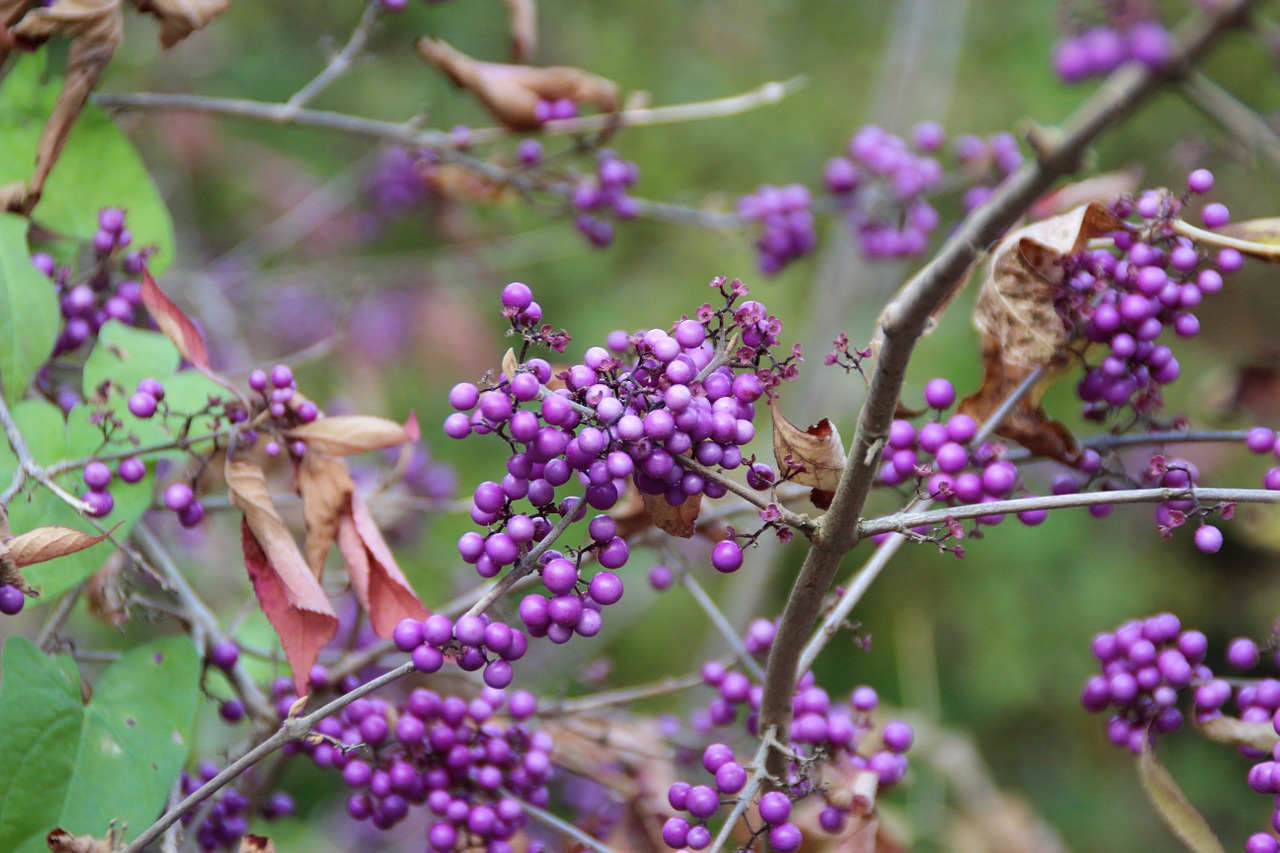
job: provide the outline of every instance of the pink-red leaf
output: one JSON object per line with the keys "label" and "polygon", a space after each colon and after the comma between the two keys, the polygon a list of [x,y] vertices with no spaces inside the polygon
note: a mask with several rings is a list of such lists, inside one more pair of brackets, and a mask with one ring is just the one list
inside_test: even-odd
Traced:
{"label": "pink-red leaf", "polygon": [[407,423],[403,425],[384,418],[361,415],[347,415],[322,418],[289,430],[286,434],[290,439],[301,440],[307,443],[308,448],[337,456],[344,456],[367,451],[391,448],[414,441],[420,433],[415,415],[411,416]]}
{"label": "pink-red leaf", "polygon": [[359,602],[369,615],[371,625],[378,637],[389,638],[397,624],[404,619],[423,620],[429,615],[398,566],[368,510],[358,494],[351,494],[350,511],[339,518],[337,533],[338,547],[347,564],[353,590]]}
{"label": "pink-red leaf", "polygon": [[273,505],[262,470],[255,464],[229,461],[224,469],[233,504],[243,512],[242,541],[246,567],[256,596],[264,613],[279,636],[286,656],[292,669],[295,687],[301,696],[309,690],[308,677],[321,649],[337,632],[338,620],[317,579],[308,568],[295,540]]}
{"label": "pink-red leaf", "polygon": [[142,273],[141,299],[161,330],[175,346],[184,359],[203,373],[209,374],[210,368],[206,346],[199,331],[189,317],[161,291],[151,274],[145,268]]}

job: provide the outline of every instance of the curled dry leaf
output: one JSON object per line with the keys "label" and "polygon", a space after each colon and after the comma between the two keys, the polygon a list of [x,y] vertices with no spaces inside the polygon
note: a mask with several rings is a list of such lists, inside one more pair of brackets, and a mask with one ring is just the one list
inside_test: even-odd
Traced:
{"label": "curled dry leaf", "polygon": [[242,838],[239,850],[239,853],[275,853],[276,849],[272,841],[268,837],[252,834],[247,834]]}
{"label": "curled dry leaf", "polygon": [[345,456],[368,451],[392,448],[414,441],[420,434],[416,417],[412,417],[403,425],[384,418],[362,415],[325,417],[296,427],[285,433],[288,438],[306,442],[308,448],[337,456]]}
{"label": "curled dry leaf", "polygon": [[[34,172],[23,193],[18,210],[28,214],[38,201],[48,176],[57,162],[72,127],[82,111],[93,89],[123,38],[123,18],[119,0],[57,0],[50,5],[31,8],[14,24],[13,16],[27,4],[6,4],[7,13],[1,23],[13,23],[7,32],[11,40],[24,47],[33,48],[56,36],[70,37],[72,41],[62,87],[54,108],[43,129],[38,145]],[[11,186],[5,189],[6,202],[13,203],[17,194]],[[8,51],[0,45],[0,62]]]}
{"label": "curled dry leaf", "polygon": [[84,592],[90,613],[100,621],[115,629],[119,629],[127,622],[129,615],[129,596],[124,584],[126,560],[124,553],[116,549],[101,567],[87,581]]}
{"label": "curled dry leaf", "polygon": [[361,498],[353,493],[350,497],[347,511],[339,517],[337,531],[338,547],[347,564],[353,590],[360,604],[368,614],[375,633],[382,638],[390,638],[396,625],[403,619],[424,620],[429,614],[407,581]]}
{"label": "curled dry leaf", "polygon": [[420,54],[452,79],[457,86],[471,90],[498,122],[512,129],[530,131],[541,126],[537,113],[538,101],[568,99],[578,104],[590,104],[602,112],[613,112],[617,107],[619,92],[617,83],[575,67],[559,66],[540,68],[531,66],[482,62],[462,53],[443,41],[423,37],[417,44]]}
{"label": "curled dry leaf", "polygon": [[355,487],[344,460],[313,449],[304,455],[296,476],[296,485],[303,502],[303,512],[307,533],[305,553],[307,563],[316,578],[320,578],[327,555],[336,538],[340,517],[345,512]]}
{"label": "curled dry leaf", "polygon": [[1250,747],[1269,754],[1280,740],[1280,736],[1271,722],[1261,723],[1252,723],[1227,715],[1219,715],[1197,723],[1198,730],[1209,739],[1217,742]]}
{"label": "curled dry leaf", "polygon": [[537,13],[536,0],[504,0],[510,20],[511,46],[512,60],[518,63],[529,63],[533,58],[537,44]]}
{"label": "curled dry leaf", "polygon": [[201,334],[191,319],[162,292],[148,270],[144,269],[142,274],[141,297],[143,303],[161,330],[177,348],[182,357],[198,370],[208,375],[210,368],[207,350]]}
{"label": "curled dry leaf", "polygon": [[1080,206],[1093,202],[1103,203],[1135,191],[1140,184],[1144,171],[1139,164],[1122,169],[1104,173],[1066,184],[1044,195],[1033,205],[1028,214],[1031,219],[1037,220],[1066,213]]}
{"label": "curled dry leaf", "polygon": [[11,538],[4,542],[9,558],[20,568],[54,559],[84,550],[107,539],[119,524],[111,530],[99,535],[93,536],[72,528],[57,526],[40,527]]}
{"label": "curled dry leaf", "polygon": [[1050,419],[1039,403],[1044,390],[1073,359],[1072,333],[1055,309],[1055,292],[1064,275],[1061,259],[1080,250],[1091,239],[1116,231],[1121,224],[1102,204],[1090,203],[1069,212],[1025,227],[1009,235],[997,248],[989,275],[978,296],[973,321],[982,336],[984,379],[980,390],[962,400],[958,410],[984,423],[1024,380],[1040,369],[1044,377],[1031,394],[1026,394],[995,430],[997,434],[1018,442],[1031,451],[1072,465],[1081,454],[1076,440],[1064,426]]}
{"label": "curled dry leaf", "polygon": [[654,525],[667,534],[683,538],[690,538],[694,536],[697,521],[700,511],[702,494],[687,498],[680,506],[672,506],[663,495],[652,495],[640,493],[643,504]]}
{"label": "curled dry leaf", "polygon": [[820,492],[833,492],[838,484],[846,463],[844,449],[838,432],[830,420],[825,418],[803,430],[788,420],[777,409],[776,401],[769,400],[773,421],[773,443],[775,459],[780,472],[799,484],[813,487]]}
{"label": "curled dry leaf", "polygon": [[276,631],[293,672],[294,683],[300,697],[308,692],[308,675],[318,656],[319,651],[337,632],[338,620],[316,577],[311,573],[295,540],[273,505],[262,469],[255,464],[230,461],[225,465],[225,476],[230,492],[232,504],[243,512],[242,541],[246,567],[256,596],[268,620]]}
{"label": "curled dry leaf", "polygon": [[1259,259],[1274,262],[1280,262],[1280,217],[1270,217],[1231,223],[1216,229],[1211,234],[1228,238],[1232,241],[1231,246],[1243,253]]}
{"label": "curled dry leaf", "polygon": [[1194,853],[1225,853],[1224,848],[1204,819],[1185,796],[1170,773],[1157,759],[1151,746],[1150,738],[1144,738],[1142,751],[1138,757],[1138,771],[1142,785],[1149,799],[1168,828]]}
{"label": "curled dry leaf", "polygon": [[154,15],[161,23],[160,41],[164,48],[170,48],[191,34],[207,25],[211,20],[224,12],[230,6],[230,0],[131,0],[138,11]]}
{"label": "curled dry leaf", "polygon": [[56,828],[45,837],[48,849],[54,853],[112,853],[112,842],[107,839],[98,839],[88,834],[74,837],[68,832],[61,828]]}

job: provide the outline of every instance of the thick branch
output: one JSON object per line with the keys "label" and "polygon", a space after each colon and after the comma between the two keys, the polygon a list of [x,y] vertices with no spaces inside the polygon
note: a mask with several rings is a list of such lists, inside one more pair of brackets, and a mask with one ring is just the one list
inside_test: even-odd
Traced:
{"label": "thick branch", "polygon": [[[786,606],[770,655],[761,710],[760,730],[776,730],[779,743],[787,740],[799,657],[844,555],[859,541],[858,521],[870,489],[915,344],[930,317],[964,281],[968,269],[1021,217],[1024,211],[1060,177],[1076,170],[1089,143],[1129,114],[1176,72],[1184,71],[1228,28],[1237,23],[1252,0],[1233,0],[1213,16],[1197,15],[1177,33],[1174,60],[1164,70],[1154,70],[1133,62],[1114,72],[1064,126],[1061,136],[1040,146],[1034,162],[1029,162],[997,189],[989,201],[971,214],[927,266],[914,276],[879,318],[883,343],[859,419],[845,470],[828,514],[823,518]],[[769,754],[769,770],[780,776],[786,758],[776,749]]]}

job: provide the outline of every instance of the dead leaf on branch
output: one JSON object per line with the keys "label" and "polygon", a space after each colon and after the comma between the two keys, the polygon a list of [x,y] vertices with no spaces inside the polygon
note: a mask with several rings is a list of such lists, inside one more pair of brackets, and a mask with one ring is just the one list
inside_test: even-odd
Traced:
{"label": "dead leaf on branch", "polygon": [[345,456],[368,451],[392,448],[415,441],[421,436],[416,417],[411,415],[404,425],[384,418],[362,415],[346,415],[321,418],[293,428],[284,434],[290,439],[305,441],[309,450],[313,449],[336,456]]}
{"label": "dead leaf on branch", "polygon": [[826,418],[802,430],[779,412],[775,400],[769,400],[773,423],[773,450],[779,473],[797,484],[814,487],[810,500],[821,509],[828,508],[846,464],[844,448],[838,432],[830,420]]}
{"label": "dead leaf on branch", "polygon": [[50,832],[46,838],[48,849],[54,853],[112,853],[114,845],[111,836],[107,839],[99,839],[87,834],[73,837],[70,833],[60,827]]}
{"label": "dead leaf on branch", "polygon": [[533,58],[537,43],[536,0],[505,0],[510,20],[511,50],[513,60],[518,63],[529,63]]}
{"label": "dead leaf on branch", "polygon": [[617,108],[619,93],[617,83],[578,68],[567,66],[542,67],[484,62],[462,53],[441,40],[422,38],[417,44],[419,53],[453,80],[458,87],[471,90],[497,121],[514,130],[535,130],[543,124],[538,117],[539,101],[568,99],[577,104],[590,104],[602,112],[613,112]]}
{"label": "dead leaf on branch", "polygon": [[346,510],[355,487],[344,460],[312,448],[304,455],[296,476],[297,490],[303,501],[303,511],[307,534],[305,550],[307,564],[318,579],[321,575],[327,555],[336,538],[340,517]]}
{"label": "dead leaf on branch", "polygon": [[1025,395],[995,430],[997,434],[1015,441],[1035,453],[1073,465],[1081,450],[1067,428],[1049,418],[1039,403],[1045,389],[1071,362],[1075,354],[1071,347],[1074,330],[1067,327],[1055,308],[1055,293],[1065,274],[1060,261],[1083,248],[1089,240],[1118,230],[1122,225],[1102,204],[1092,202],[1060,216],[1033,223],[1009,235],[997,248],[990,272],[978,296],[973,321],[982,336],[984,379],[980,390],[962,400],[958,410],[982,423],[992,416],[1020,384],[1039,369],[1045,375],[1030,394]]}
{"label": "dead leaf on branch", "polygon": [[247,834],[242,838],[239,850],[239,853],[276,853],[276,849],[272,841],[268,837],[252,834]]}
{"label": "dead leaf on branch", "polygon": [[698,517],[700,512],[702,495],[691,496],[678,506],[673,506],[666,500],[665,495],[651,495],[638,491],[642,500],[644,507],[653,523],[658,529],[670,535],[682,538],[690,538],[694,536]]}
{"label": "dead leaf on branch", "polygon": [[1142,751],[1138,757],[1138,770],[1141,783],[1149,799],[1169,829],[1194,853],[1224,853],[1224,848],[1204,819],[1185,796],[1170,773],[1156,758],[1149,737],[1144,739]]}
{"label": "dead leaf on branch", "polygon": [[292,535],[273,505],[262,469],[254,464],[228,460],[224,470],[232,504],[243,512],[242,541],[246,568],[260,606],[279,636],[293,673],[295,687],[300,696],[307,694],[309,671],[317,660],[319,651],[337,632],[338,620],[318,580],[311,572]]}
{"label": "dead leaf on branch", "polygon": [[165,49],[170,48],[194,32],[203,28],[214,18],[226,11],[230,4],[230,0],[131,0],[138,11],[152,15],[158,19],[161,25],[160,42]]}
{"label": "dead leaf on branch", "polygon": [[[62,87],[54,108],[45,124],[38,143],[35,169],[22,194],[17,209],[28,214],[36,205],[49,175],[60,155],[72,127],[82,111],[93,89],[123,38],[123,18],[119,0],[58,0],[51,5],[31,8],[9,30],[9,37],[20,46],[33,49],[54,36],[71,37],[72,41]],[[6,200],[10,205],[19,197],[12,187],[5,187]],[[8,52],[0,47],[0,63]]]}
{"label": "dead leaf on branch", "polygon": [[1270,753],[1280,739],[1272,723],[1252,723],[1244,721],[1239,718],[1226,715],[1219,715],[1197,723],[1197,727],[1204,736],[1216,742],[1249,747],[1265,752]]}
{"label": "dead leaf on branch", "polygon": [[8,555],[18,567],[23,567],[43,562],[84,550],[107,539],[120,524],[116,524],[111,530],[96,536],[84,533],[76,529],[60,526],[49,526],[37,528],[9,539],[3,543],[7,548]]}
{"label": "dead leaf on branch", "polygon": [[337,545],[347,564],[353,590],[359,603],[368,614],[375,633],[382,638],[390,638],[395,627],[402,619],[425,620],[429,614],[408,582],[359,495],[351,493],[347,511],[338,518]]}

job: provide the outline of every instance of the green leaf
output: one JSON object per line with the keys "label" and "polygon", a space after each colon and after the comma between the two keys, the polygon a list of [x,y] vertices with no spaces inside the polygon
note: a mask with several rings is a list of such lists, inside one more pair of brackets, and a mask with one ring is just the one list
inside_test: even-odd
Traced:
{"label": "green leaf", "polygon": [[[3,385],[6,400],[13,401],[20,399],[33,379],[37,370],[49,357],[57,337],[60,313],[55,289],[52,283],[33,266],[26,238],[28,221],[14,214],[0,213],[0,381]],[[0,149],[5,145],[0,139]]]}
{"label": "green leaf", "polygon": [[72,834],[104,835],[112,819],[125,828],[124,837],[134,838],[160,814],[171,786],[189,752],[198,696],[199,661],[195,648],[187,637],[168,638],[129,651],[101,677],[87,706],[83,705],[73,663],[52,660],[23,637],[8,638],[0,665],[5,676],[0,691],[0,849],[29,853],[45,850],[44,836],[58,825]]}
{"label": "green leaf", "polygon": [[[149,262],[154,275],[166,268],[173,255],[173,228],[167,209],[133,146],[104,111],[88,103],[70,133],[64,149],[45,186],[42,196],[33,213],[33,220],[54,232],[82,241],[90,240],[97,228],[97,214],[102,207],[117,206],[125,209],[134,247],[155,246],[160,250]],[[36,54],[26,54],[17,61],[0,84],[0,185],[31,178],[40,133],[55,103],[62,81],[56,77],[41,80],[43,58]]]}
{"label": "green leaf", "polygon": [[1225,853],[1223,847],[1205,820],[1185,796],[1170,773],[1157,759],[1148,738],[1144,740],[1142,751],[1138,758],[1138,770],[1142,785],[1149,799],[1169,829],[1194,853]]}
{"label": "green leaf", "polygon": [[[100,431],[90,423],[88,406],[76,406],[66,420],[59,407],[42,400],[28,400],[13,407],[14,419],[37,463],[46,466],[68,459],[78,459],[98,453],[103,445]],[[108,552],[103,548],[83,551],[22,569],[24,577],[43,594],[37,602],[48,602],[88,577],[102,565]],[[45,525],[63,525],[94,533],[89,522],[45,488],[33,484],[29,499],[17,498],[8,507],[11,528],[16,534]],[[150,475],[132,485],[115,478],[109,488],[116,504],[113,511],[99,522],[108,526],[123,522],[115,534],[122,538],[128,536],[134,523],[151,504],[153,479]],[[17,461],[7,443],[0,442],[0,482],[8,483]],[[77,470],[59,478],[59,483],[74,495],[85,489]]]}

